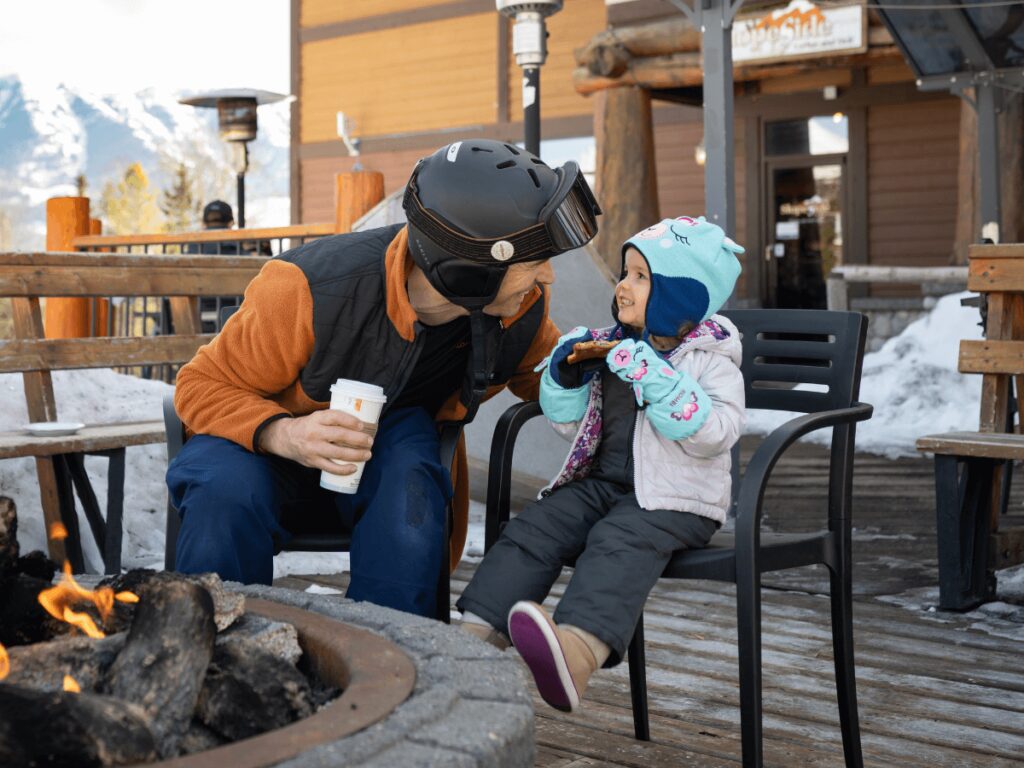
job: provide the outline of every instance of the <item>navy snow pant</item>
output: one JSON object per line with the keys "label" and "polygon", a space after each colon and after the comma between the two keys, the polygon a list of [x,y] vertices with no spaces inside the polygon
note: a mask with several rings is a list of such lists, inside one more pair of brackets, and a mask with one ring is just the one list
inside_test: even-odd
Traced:
{"label": "navy snow pant", "polygon": [[542,603],[564,566],[574,564],[574,572],[553,616],[556,624],[570,624],[591,633],[613,649],[604,667],[616,666],[624,656],[649,593],[676,551],[704,547],[717,528],[716,521],[690,513],[668,510],[646,510],[640,507],[632,489],[609,481],[590,477],[564,485],[527,507],[507,524],[500,538],[484,558],[457,604],[459,610],[473,612],[507,635],[507,616],[513,604],[521,599]]}
{"label": "navy snow pant", "polygon": [[166,472],[171,501],[181,516],[175,568],[182,573],[216,572],[223,579],[249,583],[271,584],[274,558],[295,531],[352,530],[351,579],[347,597],[425,616],[434,616],[443,549],[443,524],[452,490],[449,470],[440,464],[437,426],[423,408],[404,408],[388,412],[381,421],[357,494],[343,494],[319,488],[320,471],[276,456],[255,454],[228,440],[200,434],[189,439]]}

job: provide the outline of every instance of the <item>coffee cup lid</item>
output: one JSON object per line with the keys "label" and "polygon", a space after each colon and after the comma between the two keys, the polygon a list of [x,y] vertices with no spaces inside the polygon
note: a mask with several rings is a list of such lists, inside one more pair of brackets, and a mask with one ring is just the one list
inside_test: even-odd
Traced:
{"label": "coffee cup lid", "polygon": [[332,392],[339,391],[368,399],[378,399],[386,401],[383,388],[377,385],[350,379],[338,379],[330,388]]}

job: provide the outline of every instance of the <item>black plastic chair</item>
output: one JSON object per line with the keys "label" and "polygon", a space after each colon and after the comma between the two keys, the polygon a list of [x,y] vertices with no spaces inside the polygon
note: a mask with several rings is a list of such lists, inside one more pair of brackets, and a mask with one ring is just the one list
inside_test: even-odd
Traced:
{"label": "black plastic chair", "polygon": [[[840,718],[846,766],[863,766],[856,696],[853,639],[851,561],[851,505],[855,423],[870,418],[873,406],[857,402],[868,319],[859,313],[805,310],[758,309],[723,311],[740,329],[743,342],[743,368],[747,409],[789,410],[803,414],[775,429],[757,448],[733,494],[736,507],[735,533],[716,533],[705,549],[678,553],[670,562],[661,578],[711,580],[736,583],[742,747],[744,766],[762,766],[761,601],[761,573],[824,563],[829,568],[833,643]],[[760,526],[763,498],[771,471],[787,447],[804,435],[827,426],[832,428],[826,529],[804,534],[761,533]],[[538,402],[513,404],[499,420],[492,442],[488,486],[485,550],[494,544],[509,516],[513,446],[520,430],[528,420],[541,413]],[[642,614],[629,647],[628,659],[636,739],[649,740]],[[797,383],[815,384],[820,391],[795,390]]]}
{"label": "black plastic chair", "polygon": [[[348,552],[352,543],[350,532],[339,529],[335,531],[317,532],[296,531],[281,551],[326,552]],[[435,618],[450,624],[450,575],[449,568],[450,552],[449,535],[453,519],[453,509],[449,503],[445,522],[441,572],[439,576]],[[164,397],[163,411],[167,437],[168,465],[181,450],[186,438],[184,426],[174,407],[174,394],[170,393]],[[180,526],[180,516],[168,498],[166,518],[165,559],[165,569],[169,571],[174,569],[176,554],[176,543]],[[440,458],[443,466],[452,466],[462,429],[461,423],[443,423],[441,427]],[[220,308],[218,330],[239,307],[234,305]]]}

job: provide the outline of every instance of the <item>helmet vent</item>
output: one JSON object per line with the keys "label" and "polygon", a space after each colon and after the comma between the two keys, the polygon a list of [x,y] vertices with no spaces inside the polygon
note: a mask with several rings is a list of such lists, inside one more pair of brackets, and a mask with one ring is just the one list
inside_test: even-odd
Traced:
{"label": "helmet vent", "polygon": [[496,165],[496,169],[504,169],[512,167],[516,165],[516,161],[511,159],[502,162]]}
{"label": "helmet vent", "polygon": [[520,151],[515,146],[507,144],[503,145],[514,155],[519,155]]}
{"label": "helmet vent", "polygon": [[547,165],[542,159],[534,157],[535,158],[530,158],[532,162],[537,165],[541,165],[547,167]]}
{"label": "helmet vent", "polygon": [[540,189],[541,185],[538,177],[534,169],[531,168],[527,170],[536,187]]}
{"label": "helmet vent", "polygon": [[472,146],[471,151],[476,152],[484,152],[493,153],[493,150],[488,148],[480,147],[473,147]]}

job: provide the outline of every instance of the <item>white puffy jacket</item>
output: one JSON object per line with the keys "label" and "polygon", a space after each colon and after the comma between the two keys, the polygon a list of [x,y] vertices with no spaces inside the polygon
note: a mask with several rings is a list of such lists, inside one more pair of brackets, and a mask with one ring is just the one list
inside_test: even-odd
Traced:
{"label": "white puffy jacket", "polygon": [[[726,317],[715,315],[686,338],[669,356],[669,363],[678,371],[687,373],[699,383],[711,400],[713,409],[704,424],[691,436],[682,440],[671,440],[659,433],[642,410],[638,411],[633,443],[634,489],[642,508],[687,511],[721,522],[725,521],[731,497],[731,448],[739,438],[745,422],[744,383],[740,369],[741,347],[738,330]],[[543,494],[571,480],[585,477],[589,472],[600,441],[602,393],[599,375],[591,381],[587,408],[581,421],[566,423],[551,422],[555,430],[572,442],[569,454],[559,473]],[[612,329],[595,332],[596,337],[607,337]]]}

